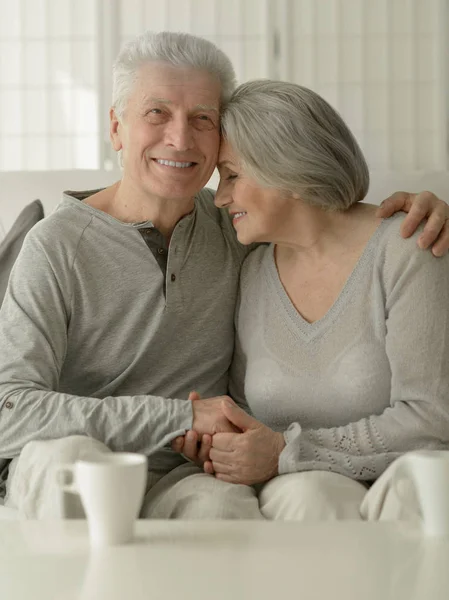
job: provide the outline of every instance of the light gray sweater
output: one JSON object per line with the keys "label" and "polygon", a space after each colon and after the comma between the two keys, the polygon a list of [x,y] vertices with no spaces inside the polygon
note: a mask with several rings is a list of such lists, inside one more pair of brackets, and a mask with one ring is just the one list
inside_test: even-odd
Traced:
{"label": "light gray sweater", "polygon": [[250,410],[256,418],[278,431],[283,431],[287,445],[280,457],[279,472],[284,473],[316,469],[333,471],[360,480],[375,480],[396,457],[407,451],[419,448],[443,448],[449,444],[449,255],[435,260],[429,251],[421,251],[416,246],[417,232],[411,239],[403,240],[398,231],[404,215],[400,214],[382,223],[372,237],[338,298],[325,316],[312,325],[303,319],[292,304],[279,279],[273,256],[273,246],[260,247],[248,256],[242,268],[239,305],[236,314],[237,339],[231,374],[230,395],[241,402],[246,398]]}
{"label": "light gray sweater", "polygon": [[177,224],[170,241],[164,294],[164,274],[138,229],[152,227],[152,223],[126,224],[67,195],[55,212],[32,229],[15,264],[0,315],[0,455],[3,459],[17,457],[26,442],[82,434],[101,440],[113,450],[134,451],[150,455],[150,469],[166,472],[185,460],[165,446],[176,436],[192,427],[192,408],[187,398],[190,390],[197,390],[204,398],[227,393],[229,368],[234,344],[233,322],[240,267],[248,250],[238,243],[228,215],[213,205],[213,192],[204,189],[196,199],[195,210]]}

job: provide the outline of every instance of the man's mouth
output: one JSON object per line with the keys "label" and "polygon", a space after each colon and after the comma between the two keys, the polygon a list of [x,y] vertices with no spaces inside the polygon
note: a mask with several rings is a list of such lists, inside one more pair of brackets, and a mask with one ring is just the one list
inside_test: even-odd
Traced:
{"label": "man's mouth", "polygon": [[153,159],[156,163],[165,167],[168,167],[181,169],[185,169],[196,165],[198,163],[192,162],[181,162],[162,159]]}

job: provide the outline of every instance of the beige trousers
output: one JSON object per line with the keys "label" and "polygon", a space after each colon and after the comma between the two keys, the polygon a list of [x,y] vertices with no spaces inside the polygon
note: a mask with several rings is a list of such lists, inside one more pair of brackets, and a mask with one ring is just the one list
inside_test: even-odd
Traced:
{"label": "beige trousers", "polygon": [[[255,519],[312,521],[354,519],[360,520],[419,519],[419,509],[413,485],[410,481],[402,480],[400,498],[393,483],[398,461],[391,465],[369,490],[362,484],[344,476],[323,471],[314,471],[277,476],[265,484],[250,486],[223,483],[191,463],[183,464],[165,475],[149,472],[146,493],[141,511],[141,518],[176,519]],[[96,453],[111,452],[103,443],[84,436],[74,436],[63,439],[31,442],[25,446],[20,456],[11,463],[5,506],[17,509],[23,518],[84,518],[84,512],[78,496],[61,491],[56,483],[54,471],[58,464],[73,464],[76,460]]]}

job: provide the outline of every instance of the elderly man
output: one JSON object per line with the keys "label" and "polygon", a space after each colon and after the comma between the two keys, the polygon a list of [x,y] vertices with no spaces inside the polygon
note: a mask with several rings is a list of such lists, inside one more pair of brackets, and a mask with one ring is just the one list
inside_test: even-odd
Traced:
{"label": "elderly man", "polygon": [[[114,94],[110,117],[111,141],[123,164],[123,178],[111,187],[97,192],[66,193],[56,211],[31,231],[13,270],[0,315],[0,454],[4,466],[9,462],[5,504],[32,518],[82,515],[81,505],[57,501],[52,466],[59,462],[69,463],[91,452],[132,451],[150,455],[147,498],[141,516],[200,518],[260,518],[257,502],[249,487],[220,483],[207,492],[222,499],[216,503],[201,495],[201,478],[210,477],[170,449],[170,441],[192,428],[200,435],[233,430],[217,400],[187,399],[193,388],[204,398],[227,394],[228,369],[233,351],[233,317],[240,266],[247,251],[237,243],[229,216],[214,207],[212,191],[203,188],[215,168],[220,139],[220,111],[234,89],[235,79],[230,60],[210,42],[185,34],[147,33],[125,46],[114,67]],[[436,207],[436,220],[446,216],[445,206],[433,196],[423,196],[409,224],[412,230],[420,211]],[[411,199],[406,194],[391,201],[384,211],[402,208]],[[183,485],[188,478],[195,477],[199,485]],[[448,243],[444,236],[439,251],[447,249]]]}

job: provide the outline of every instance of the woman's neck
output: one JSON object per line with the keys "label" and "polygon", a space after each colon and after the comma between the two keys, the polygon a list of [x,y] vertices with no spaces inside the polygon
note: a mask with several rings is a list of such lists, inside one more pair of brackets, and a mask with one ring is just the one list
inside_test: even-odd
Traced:
{"label": "woman's neck", "polygon": [[300,205],[296,212],[275,239],[277,257],[303,262],[309,265],[327,258],[332,255],[344,253],[360,246],[365,245],[382,220],[377,218],[375,214],[377,207],[369,204],[358,203],[346,211],[332,212],[308,205]]}

